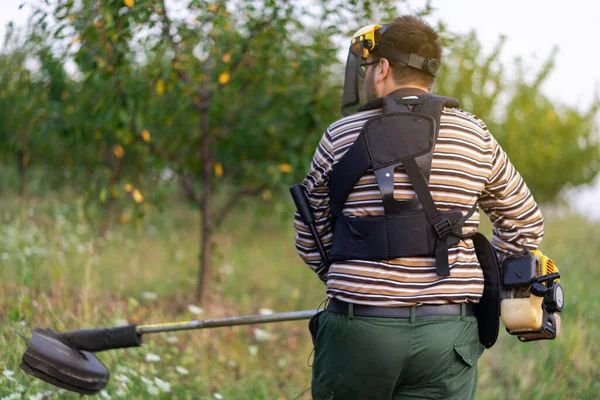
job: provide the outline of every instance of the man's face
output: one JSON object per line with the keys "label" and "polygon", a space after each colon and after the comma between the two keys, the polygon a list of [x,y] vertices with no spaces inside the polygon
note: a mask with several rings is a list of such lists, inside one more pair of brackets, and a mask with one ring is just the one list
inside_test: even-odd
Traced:
{"label": "man's face", "polygon": [[[377,98],[378,96],[376,85],[375,75],[374,71],[378,64],[368,65],[364,81],[365,89],[367,98],[367,102]],[[366,61],[370,63],[376,60],[371,56],[369,56]]]}

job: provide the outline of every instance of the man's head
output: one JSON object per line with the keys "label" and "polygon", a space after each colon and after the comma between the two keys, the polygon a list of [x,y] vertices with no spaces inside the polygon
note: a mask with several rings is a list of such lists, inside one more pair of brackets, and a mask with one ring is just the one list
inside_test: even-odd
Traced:
{"label": "man's head", "polygon": [[432,89],[436,78],[424,71],[409,67],[403,63],[389,60],[380,56],[377,49],[381,46],[391,47],[397,51],[404,53],[413,53],[426,58],[436,59],[441,63],[442,53],[441,43],[437,31],[421,18],[412,16],[402,16],[389,23],[378,42],[378,46],[370,52],[367,63],[373,63],[366,68],[365,85],[368,100],[384,96],[401,87],[416,87],[428,91]]}

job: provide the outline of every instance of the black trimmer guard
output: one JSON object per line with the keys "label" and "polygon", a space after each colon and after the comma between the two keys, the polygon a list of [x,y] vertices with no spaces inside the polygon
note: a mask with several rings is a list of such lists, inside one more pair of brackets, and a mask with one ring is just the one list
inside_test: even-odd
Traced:
{"label": "black trimmer guard", "polygon": [[27,373],[58,387],[82,394],[95,394],[99,392],[107,385],[109,378],[109,372],[106,366],[93,354],[87,351],[82,351],[68,346],[56,338],[57,334],[50,330],[36,328],[22,359],[20,367]]}

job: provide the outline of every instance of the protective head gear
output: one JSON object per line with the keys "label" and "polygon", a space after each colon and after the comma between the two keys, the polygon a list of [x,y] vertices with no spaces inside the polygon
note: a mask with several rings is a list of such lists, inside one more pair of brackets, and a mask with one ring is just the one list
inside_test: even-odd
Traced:
{"label": "protective head gear", "polygon": [[349,49],[346,66],[341,110],[343,115],[349,115],[346,111],[347,108],[358,105],[360,100],[358,84],[361,62],[367,59],[371,51],[376,49],[379,56],[389,60],[403,63],[410,67],[423,71],[434,77],[438,74],[440,68],[440,64],[439,60],[433,59],[428,59],[422,56],[412,53],[404,53],[395,48],[393,43],[388,41],[382,41],[381,38],[387,27],[375,24],[365,26],[360,29],[353,35]]}

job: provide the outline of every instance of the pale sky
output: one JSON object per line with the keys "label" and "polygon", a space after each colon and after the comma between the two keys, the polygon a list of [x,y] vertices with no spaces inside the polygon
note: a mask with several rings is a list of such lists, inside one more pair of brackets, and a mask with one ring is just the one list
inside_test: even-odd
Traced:
{"label": "pale sky", "polygon": [[[585,109],[590,105],[596,93],[600,93],[600,52],[597,43],[600,36],[600,2],[589,0],[571,0],[567,2],[555,0],[432,0],[436,11],[428,20],[435,23],[439,20],[446,22],[450,31],[464,33],[472,30],[476,31],[485,51],[490,52],[501,34],[507,37],[503,53],[503,61],[509,75],[515,56],[523,57],[525,64],[537,71],[541,63],[545,61],[554,46],[559,46],[555,69],[548,79],[543,89],[550,98],[567,105]],[[17,9],[22,0],[0,0],[0,38],[4,38],[5,26],[10,20],[15,20],[18,25],[26,23],[29,8]],[[596,206],[597,202],[596,198],[600,196],[600,178],[592,190],[583,190],[577,197],[577,209],[594,209],[596,217],[600,218],[600,207]],[[421,7],[425,0],[408,0],[411,7]]]}

